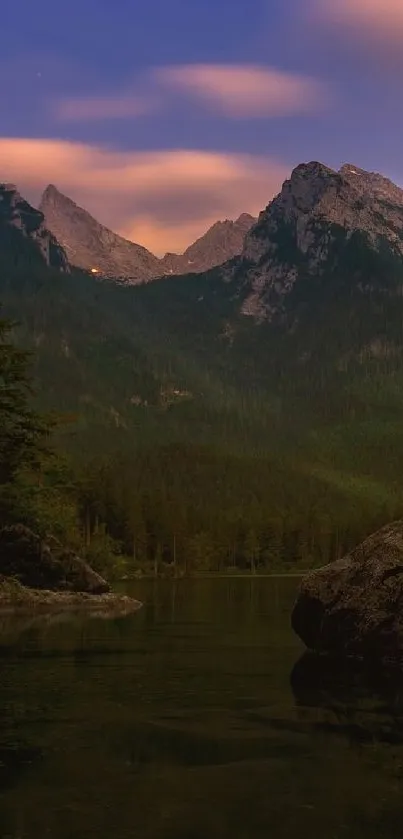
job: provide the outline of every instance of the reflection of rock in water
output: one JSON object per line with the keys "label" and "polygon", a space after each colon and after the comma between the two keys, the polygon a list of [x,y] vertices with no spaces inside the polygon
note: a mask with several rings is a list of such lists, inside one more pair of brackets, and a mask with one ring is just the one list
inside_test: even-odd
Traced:
{"label": "reflection of rock in water", "polygon": [[291,673],[290,682],[299,710],[309,714],[310,708],[315,721],[316,728],[346,735],[353,742],[377,741],[396,744],[403,743],[403,673],[398,670],[389,669],[355,659],[339,658],[328,655],[319,655],[307,652],[298,660]]}
{"label": "reflection of rock in water", "polygon": [[[0,622],[0,648],[2,645],[1,641],[11,636],[15,638],[34,628],[44,628],[64,624],[76,624],[80,622],[80,616],[74,613],[66,613],[59,614],[11,614],[1,615]],[[99,617],[90,613],[85,618]]]}
{"label": "reflection of rock in water", "polygon": [[124,595],[114,594],[98,597],[92,596],[90,601],[84,601],[82,607],[74,605],[66,607],[62,599],[60,603],[56,602],[48,612],[46,606],[38,608],[29,607],[4,610],[0,609],[0,644],[2,638],[8,634],[19,634],[33,627],[51,627],[63,624],[82,624],[95,620],[106,622],[115,621],[130,616],[140,609],[142,604]]}
{"label": "reflection of rock in water", "polygon": [[0,791],[15,785],[24,771],[42,758],[42,751],[40,748],[16,742],[12,743],[0,743]]}

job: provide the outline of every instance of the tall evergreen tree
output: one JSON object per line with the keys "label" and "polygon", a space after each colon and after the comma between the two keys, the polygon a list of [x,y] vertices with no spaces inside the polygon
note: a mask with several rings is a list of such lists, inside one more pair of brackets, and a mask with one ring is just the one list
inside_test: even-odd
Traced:
{"label": "tall evergreen tree", "polygon": [[6,320],[0,320],[0,520],[5,521],[9,509],[12,504],[16,481],[19,474],[25,468],[35,469],[39,467],[44,451],[46,440],[50,430],[50,424],[32,408],[30,404],[32,393],[31,380],[28,369],[30,355],[15,346],[12,340],[12,334],[15,324]]}

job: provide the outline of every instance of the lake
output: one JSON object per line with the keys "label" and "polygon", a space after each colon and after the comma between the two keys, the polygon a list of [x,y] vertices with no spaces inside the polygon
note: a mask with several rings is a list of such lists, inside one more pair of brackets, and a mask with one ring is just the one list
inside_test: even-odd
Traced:
{"label": "lake", "polygon": [[302,656],[304,649],[290,629],[289,617],[298,582],[295,578],[143,581],[130,585],[130,592],[145,603],[140,611],[122,620],[56,618],[0,617],[0,839],[124,839],[344,839],[401,838],[403,834],[403,696],[397,687],[364,672],[356,665],[343,669]]}

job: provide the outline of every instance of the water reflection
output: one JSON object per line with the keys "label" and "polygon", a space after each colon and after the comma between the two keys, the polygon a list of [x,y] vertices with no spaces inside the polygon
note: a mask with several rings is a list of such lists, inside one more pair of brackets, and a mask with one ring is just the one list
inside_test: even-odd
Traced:
{"label": "water reflection", "polygon": [[[0,839],[36,839],[40,837],[94,839],[242,839],[309,839],[317,835],[332,839],[393,839],[402,835],[400,705],[395,693],[378,693],[353,670],[350,674],[324,668],[308,658],[301,659],[302,647],[290,631],[289,617],[295,594],[296,580],[256,580],[157,581],[137,584],[133,593],[146,604],[140,612],[120,621],[74,620],[37,624],[2,625],[0,672]],[[386,739],[387,725],[394,739]]]}
{"label": "water reflection", "polygon": [[297,662],[292,671],[290,681],[297,705],[306,719],[309,708],[313,712],[311,716],[318,726],[332,732],[344,734],[349,740],[362,743],[376,741],[395,744],[403,743],[403,673],[397,670],[379,666],[358,660],[316,655],[312,653],[305,653]]}

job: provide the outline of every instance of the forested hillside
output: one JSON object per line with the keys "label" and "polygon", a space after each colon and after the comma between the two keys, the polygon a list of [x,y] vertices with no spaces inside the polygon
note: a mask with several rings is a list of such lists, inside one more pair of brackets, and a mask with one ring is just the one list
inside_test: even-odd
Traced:
{"label": "forested hillside", "polygon": [[[35,408],[57,417],[53,439],[58,455],[43,464],[36,486],[36,514],[43,528],[62,531],[63,538],[81,544],[100,571],[109,563],[130,573],[140,568],[177,574],[205,571],[286,569],[323,563],[340,555],[379,525],[402,514],[403,404],[403,261],[392,222],[385,234],[361,229],[346,231],[342,224],[315,217],[313,228],[321,249],[320,268],[314,255],[311,233],[308,251],[301,250],[294,233],[300,216],[292,211],[281,226],[275,201],[250,236],[259,238],[261,251],[253,261],[250,254],[204,274],[168,278],[134,287],[98,279],[83,272],[62,273],[50,268],[29,249],[22,248],[17,258],[3,250],[0,271],[0,298],[5,316],[19,323],[12,332],[17,345],[31,351]],[[258,266],[267,285],[259,285],[263,309],[256,318],[244,315],[245,303],[255,291]],[[330,174],[331,189],[350,190],[349,183]],[[262,225],[269,229],[274,217],[275,229],[263,244]],[[283,271],[283,287],[274,278]]]}
{"label": "forested hillside", "polygon": [[[272,568],[324,562],[340,553],[381,522],[399,514],[402,495],[400,481],[402,388],[400,264],[389,266],[379,260],[368,291],[336,277],[307,290],[295,303],[295,321],[275,328],[240,317],[238,290],[215,275],[176,278],[133,289],[100,282],[84,274],[60,275],[36,266],[3,272],[0,291],[5,314],[20,322],[13,332],[19,344],[34,351],[32,362],[37,407],[58,415],[57,446],[68,458],[58,492],[67,493],[71,518],[65,525],[84,532],[87,543],[105,531],[133,561],[129,567],[176,563],[181,569]],[[388,282],[375,287],[387,268]]]}

